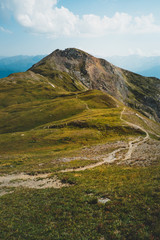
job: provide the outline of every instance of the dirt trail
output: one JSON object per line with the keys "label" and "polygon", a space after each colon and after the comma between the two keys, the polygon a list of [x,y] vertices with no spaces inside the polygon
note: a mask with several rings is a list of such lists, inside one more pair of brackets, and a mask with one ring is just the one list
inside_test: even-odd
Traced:
{"label": "dirt trail", "polygon": [[102,165],[106,163],[111,163],[115,161],[116,159],[117,161],[116,154],[117,153],[121,151],[125,149],[124,148],[120,148],[115,150],[109,154],[108,155],[107,157],[103,158],[103,161],[98,162],[84,167],[74,168],[62,170],[59,172],[72,172],[83,171],[85,170],[94,168]]}
{"label": "dirt trail", "polygon": [[[128,144],[128,150],[123,159],[123,161],[130,159],[133,152],[137,147],[138,145],[142,144],[148,140],[149,139],[149,135],[147,131],[138,125],[134,124],[131,123],[123,119],[122,117],[125,111],[125,106],[121,112],[120,119],[128,125],[136,129],[140,129],[141,131],[145,132],[146,136],[143,138],[139,137],[135,139],[130,141]],[[89,169],[91,169],[102,165],[106,163],[113,163],[113,162],[118,160],[123,157],[122,156],[121,154],[118,158],[116,155],[118,153],[119,153],[125,149],[123,148],[119,148],[119,149],[112,151],[114,152],[109,153],[107,157],[103,158],[102,157],[103,161],[83,167],[67,169],[60,171],[63,172],[72,172],[83,171]]]}
{"label": "dirt trail", "polygon": [[[10,175],[0,176],[0,196],[2,196],[8,193],[12,193],[14,189],[10,189],[8,188],[25,187],[34,188],[38,189],[47,188],[59,188],[64,187],[69,185],[67,184],[62,184],[60,180],[59,180],[55,177],[51,177],[50,174],[40,174],[33,176],[22,173],[18,174],[14,174]],[[99,162],[83,167],[67,169],[59,171],[59,172],[63,173],[68,172],[74,172],[83,171],[97,167],[107,163],[112,163],[116,161],[121,160],[122,161],[117,163],[126,162],[131,159],[133,151],[140,145],[145,143],[146,145],[150,139],[148,132],[143,128],[135,124],[129,122],[123,119],[123,115],[125,111],[125,107],[124,107],[121,113],[120,117],[121,121],[134,128],[134,129],[138,129],[144,132],[145,132],[146,136],[144,138],[140,137],[135,138],[137,139],[132,139],[128,144],[128,149],[126,153],[124,155],[124,151],[125,147],[123,146],[119,146],[119,148],[106,155],[96,157],[97,160],[101,160]],[[86,105],[86,109],[89,109],[87,103]],[[85,158],[88,159],[89,161],[89,158]]]}
{"label": "dirt trail", "polygon": [[146,133],[146,137],[149,138],[149,135],[147,131],[143,128],[138,125],[131,123],[123,119],[122,117],[124,113],[126,108],[124,107],[121,113],[120,118],[120,119],[128,125],[136,129],[140,129],[142,131]]}
{"label": "dirt trail", "polygon": [[2,196],[8,193],[12,193],[5,189],[8,188],[25,187],[37,189],[52,188],[59,188],[64,187],[69,185],[65,184],[62,184],[60,180],[59,180],[55,177],[50,178],[50,174],[40,174],[33,176],[22,173],[18,174],[16,174],[0,176],[0,196]]}
{"label": "dirt trail", "polygon": [[[148,125],[148,123],[146,119],[140,115],[136,113],[136,117],[137,116],[143,121],[147,124],[145,125]],[[150,127],[153,131],[152,133],[151,131],[152,134],[159,138],[160,138],[160,135],[156,134],[154,131],[155,131],[152,127],[151,125]]]}
{"label": "dirt trail", "polygon": [[148,132],[143,128],[138,125],[131,123],[123,119],[122,117],[124,113],[126,108],[124,106],[122,113],[121,111],[120,119],[128,125],[136,129],[140,129],[141,131],[145,132],[146,135],[142,140],[141,137],[139,137],[129,142],[129,147],[127,152],[123,161],[125,161],[131,158],[131,156],[133,152],[137,147],[138,145],[142,144],[148,140],[150,138]]}

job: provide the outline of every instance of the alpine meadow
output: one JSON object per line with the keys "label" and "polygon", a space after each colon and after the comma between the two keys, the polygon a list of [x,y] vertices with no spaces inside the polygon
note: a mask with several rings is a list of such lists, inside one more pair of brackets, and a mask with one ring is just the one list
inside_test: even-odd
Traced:
{"label": "alpine meadow", "polygon": [[0,240],[160,240],[160,0],[149,1],[143,0],[87,0],[0,0]]}
{"label": "alpine meadow", "polygon": [[0,239],[40,239],[44,240],[85,239],[128,239],[159,239],[160,231],[160,193],[159,189],[160,167],[160,80],[156,78],[145,77],[117,67],[103,59],[97,58],[81,50],[74,48],[69,48],[64,50],[56,50],[25,72],[14,73],[5,78],[0,79],[0,200]]}

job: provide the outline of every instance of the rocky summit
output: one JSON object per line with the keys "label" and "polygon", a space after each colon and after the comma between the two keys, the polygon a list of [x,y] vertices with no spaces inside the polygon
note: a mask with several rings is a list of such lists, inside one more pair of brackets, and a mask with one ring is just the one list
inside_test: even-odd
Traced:
{"label": "rocky summit", "polygon": [[[120,144],[116,141],[124,141],[131,145],[126,156],[121,157],[125,159],[125,163],[132,163],[133,151],[141,146],[145,146],[142,152],[148,147],[151,136],[158,141],[160,134],[159,116],[160,110],[159,98],[160,94],[160,80],[155,78],[148,78],[119,68],[102,59],[96,58],[85,52],[74,48],[69,48],[63,51],[61,50],[56,50],[52,53],[31,67],[27,72],[15,73],[6,78],[0,79],[0,117],[1,151],[5,154],[12,151],[21,153],[26,150],[29,153],[33,152],[45,156],[43,149],[47,148],[49,152],[49,156],[54,155],[55,160],[60,155],[64,156],[70,154],[76,157],[82,150],[83,145],[89,147],[107,143],[115,142],[119,149]],[[91,152],[87,150],[95,160],[100,159],[103,151]],[[155,162],[159,153],[152,154],[151,159],[141,165],[149,164],[154,158]],[[117,160],[115,155],[111,156],[111,162]],[[90,159],[86,151],[83,157]],[[152,148],[158,150],[157,143]],[[140,139],[134,139],[138,134]],[[22,169],[26,168],[25,164],[23,165]],[[133,143],[129,138],[133,138]]]}
{"label": "rocky summit", "polygon": [[152,78],[144,77],[140,75],[125,70],[117,67],[103,59],[96,58],[87,53],[77,49],[73,48],[69,48],[63,51],[59,49],[55,51],[35,65],[30,69],[32,71],[48,77],[54,82],[54,78],[56,77],[52,71],[56,71],[63,72],[67,73],[73,80],[73,85],[75,80],[80,82],[88,89],[96,89],[104,91],[122,102],[128,106],[136,109],[145,115],[157,121],[160,121],[160,80],[156,78]]}

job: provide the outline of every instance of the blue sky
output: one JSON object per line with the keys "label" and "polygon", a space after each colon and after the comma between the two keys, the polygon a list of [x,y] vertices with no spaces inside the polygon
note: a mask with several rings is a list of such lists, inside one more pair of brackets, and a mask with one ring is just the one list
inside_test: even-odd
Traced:
{"label": "blue sky", "polygon": [[74,47],[82,49],[94,55],[104,57],[116,55],[125,55],[136,54],[145,56],[160,55],[160,0],[136,0],[132,1],[126,0],[80,0],[82,1],[71,0],[0,0],[0,56],[29,55],[48,54],[58,48],[63,49],[70,47]]}

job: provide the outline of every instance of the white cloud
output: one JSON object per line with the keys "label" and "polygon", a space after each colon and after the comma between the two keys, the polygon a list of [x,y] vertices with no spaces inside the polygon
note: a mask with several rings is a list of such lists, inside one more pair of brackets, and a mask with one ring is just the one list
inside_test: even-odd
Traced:
{"label": "white cloud", "polygon": [[160,32],[160,25],[156,25],[154,18],[152,14],[145,16],[141,16],[133,17],[126,13],[117,13],[111,18],[106,16],[102,17],[95,15],[91,14],[83,15],[81,18],[70,11],[66,8],[62,7],[57,9],[57,0],[1,0],[1,6],[3,6],[3,11],[7,8],[12,12],[15,18],[20,24],[34,33],[39,33],[46,34],[49,36],[63,36],[61,35],[70,36],[104,36],[110,33],[123,33],[142,34],[147,33]]}
{"label": "white cloud", "polygon": [[11,12],[12,11],[15,18],[21,25],[31,30],[32,32],[37,33],[45,33],[47,34],[56,36],[57,35],[71,35],[75,30],[77,18],[74,14],[67,9],[63,7],[59,8],[56,7],[57,1],[58,0],[22,0],[1,0],[4,1],[3,6],[5,5],[8,10],[9,8]]}
{"label": "white cloud", "polygon": [[109,33],[116,32],[116,33],[125,32],[129,25],[131,21],[132,17],[125,13],[118,13],[118,12],[111,18],[105,16],[102,18],[98,17],[100,16],[92,15],[84,15],[82,19],[80,19],[79,24],[80,28],[80,33],[83,34],[93,35],[94,36],[105,35]]}
{"label": "white cloud", "polygon": [[142,51],[143,50],[139,48],[133,49],[130,48],[128,51],[129,53],[129,55],[133,55],[146,56],[146,52]]}
{"label": "white cloud", "polygon": [[0,31],[11,34],[13,33],[9,30],[1,26],[0,27]]}
{"label": "white cloud", "polygon": [[146,51],[148,50],[142,50],[141,48],[137,48],[133,49],[129,48],[128,50],[128,54],[131,55],[136,55],[146,57],[156,56],[160,56],[160,51],[158,50],[152,50]]}
{"label": "white cloud", "polygon": [[156,25],[155,22],[155,20],[153,14],[150,14],[146,16],[136,17],[135,17],[134,21],[135,19],[135,25],[134,27],[136,32],[139,33],[149,33],[160,32],[160,25]]}

